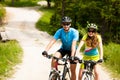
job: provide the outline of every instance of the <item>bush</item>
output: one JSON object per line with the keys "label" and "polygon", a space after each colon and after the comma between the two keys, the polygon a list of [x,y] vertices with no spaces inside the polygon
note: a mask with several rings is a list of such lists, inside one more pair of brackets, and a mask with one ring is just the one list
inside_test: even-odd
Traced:
{"label": "bush", "polygon": [[1,3],[0,6],[0,26],[3,22],[4,18],[6,14],[6,10],[5,9],[2,5]]}
{"label": "bush", "polygon": [[21,7],[27,7],[30,6],[28,7],[32,6],[36,6],[38,1],[41,1],[39,0],[13,0],[15,1],[8,0],[4,0],[6,1],[2,2],[2,4],[8,6]]}
{"label": "bush", "polygon": [[109,44],[104,46],[104,56],[105,64],[112,70],[114,70],[111,72],[114,72],[114,75],[115,73],[120,74],[120,69],[119,68],[120,64],[119,60],[120,62],[120,45],[118,44],[113,43],[109,43]]}
{"label": "bush", "polygon": [[[50,20],[54,12],[52,8],[41,7],[40,10],[41,12],[42,10],[43,14],[41,18],[40,18],[36,24],[36,27],[40,30],[48,32],[51,36],[52,35],[54,34],[56,30],[56,26],[51,26],[50,24]],[[48,16],[48,14],[49,14],[49,15]]]}

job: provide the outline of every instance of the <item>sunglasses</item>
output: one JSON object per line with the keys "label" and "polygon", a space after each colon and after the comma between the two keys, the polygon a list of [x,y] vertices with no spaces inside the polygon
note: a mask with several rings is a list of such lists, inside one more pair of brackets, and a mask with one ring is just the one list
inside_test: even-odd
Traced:
{"label": "sunglasses", "polygon": [[95,30],[89,30],[88,28],[88,32],[96,33],[95,32],[97,31]]}
{"label": "sunglasses", "polygon": [[64,26],[69,26],[71,24],[69,23],[63,23]]}

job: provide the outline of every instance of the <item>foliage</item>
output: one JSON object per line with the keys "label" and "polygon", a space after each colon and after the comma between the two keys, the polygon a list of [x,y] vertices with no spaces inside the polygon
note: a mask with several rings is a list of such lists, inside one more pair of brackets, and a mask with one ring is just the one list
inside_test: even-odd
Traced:
{"label": "foliage", "polygon": [[1,3],[0,5],[0,25],[1,25],[6,14],[6,10],[5,9],[2,5]]}
{"label": "foliage", "polygon": [[53,33],[57,30],[53,29],[56,27],[55,26],[51,26],[50,23],[50,18],[52,17],[53,13],[54,13],[52,8],[42,7],[40,9],[41,12],[42,10],[43,14],[41,18],[40,18],[36,24],[36,26],[39,30],[46,31],[50,34],[53,35]]}
{"label": "foliage", "polygon": [[2,2],[1,3],[7,6],[22,7],[28,6],[26,7],[30,6],[36,6],[38,1],[41,1],[39,0],[6,0]]}
{"label": "foliage", "polygon": [[[120,50],[119,49],[120,49],[120,45],[119,44],[115,44],[115,43],[110,43],[107,45],[104,46],[104,60],[105,60],[105,63],[109,68],[112,68],[113,71],[115,75],[115,73],[120,74],[120,69],[119,70],[120,62],[119,61],[120,61],[120,54],[119,54],[120,53]],[[112,67],[109,67],[109,66],[112,66]],[[114,66],[113,66],[114,65]],[[120,75],[119,75],[120,76]]]}
{"label": "foliage", "polygon": [[17,41],[13,40],[11,41],[9,41],[5,43],[0,42],[0,80],[1,80],[5,77],[9,76],[11,71],[13,67],[14,66],[18,63],[22,62],[21,61],[20,59],[22,55],[21,52],[22,54],[22,48],[21,50],[20,46]]}
{"label": "foliage", "polygon": [[[52,18],[51,19],[51,23],[53,26],[57,26],[57,28],[59,28],[58,25],[59,26],[61,19],[62,16],[66,16],[66,15],[71,17],[73,19],[72,26],[76,28],[77,29],[82,28],[80,27],[85,28],[86,26],[88,21],[89,22],[95,23],[97,24],[99,28],[99,32],[102,34],[103,38],[103,42],[106,43],[112,41],[118,43],[120,43],[120,7],[119,9],[120,5],[120,0],[106,0],[108,1],[100,0],[54,0],[55,4],[55,12]],[[81,35],[83,34],[81,33],[80,33]],[[56,21],[53,21],[54,20]]]}

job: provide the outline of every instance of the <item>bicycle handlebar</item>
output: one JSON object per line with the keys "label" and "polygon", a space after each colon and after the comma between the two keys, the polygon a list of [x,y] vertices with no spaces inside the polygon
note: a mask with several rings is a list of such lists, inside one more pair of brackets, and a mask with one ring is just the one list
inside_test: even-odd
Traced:
{"label": "bicycle handlebar", "polygon": [[102,63],[98,61],[100,60],[97,61],[89,60],[84,60],[77,57],[76,57],[73,59],[79,63],[91,63],[96,64],[97,63]]}
{"label": "bicycle handlebar", "polygon": [[64,62],[68,60],[70,60],[70,58],[69,57],[63,58],[58,58],[52,55],[47,55],[46,57],[49,59],[54,58],[52,59],[60,60]]}
{"label": "bicycle handlebar", "polygon": [[[103,63],[98,61],[100,60],[96,61],[90,60],[85,60],[78,58],[80,57],[75,56],[74,58],[74,62],[82,63],[86,64],[84,63],[93,63],[91,64]],[[70,57],[62,58],[58,58],[52,55],[47,55],[46,57],[49,59],[54,58],[52,59],[60,60],[64,62],[70,60],[68,61],[72,61]]]}

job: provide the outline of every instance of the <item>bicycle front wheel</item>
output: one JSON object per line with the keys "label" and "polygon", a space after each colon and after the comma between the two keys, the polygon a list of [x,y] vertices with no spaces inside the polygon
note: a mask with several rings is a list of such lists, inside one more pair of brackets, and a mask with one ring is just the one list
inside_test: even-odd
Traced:
{"label": "bicycle front wheel", "polygon": [[62,80],[71,80],[70,77],[70,75],[69,68],[65,67],[64,68],[62,78]]}
{"label": "bicycle front wheel", "polygon": [[87,73],[83,73],[82,78],[82,80],[94,80],[94,75],[92,74]]}
{"label": "bicycle front wheel", "polygon": [[82,80],[91,80],[90,77],[90,75],[86,73],[83,73],[82,76]]}
{"label": "bicycle front wheel", "polygon": [[49,76],[49,80],[60,80],[60,76],[57,74],[51,73]]}

